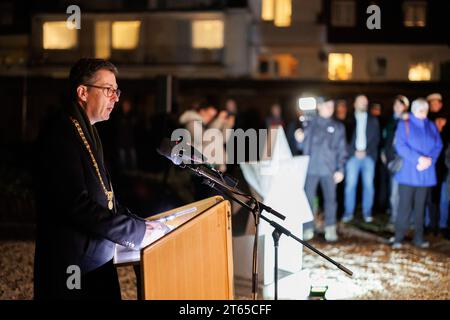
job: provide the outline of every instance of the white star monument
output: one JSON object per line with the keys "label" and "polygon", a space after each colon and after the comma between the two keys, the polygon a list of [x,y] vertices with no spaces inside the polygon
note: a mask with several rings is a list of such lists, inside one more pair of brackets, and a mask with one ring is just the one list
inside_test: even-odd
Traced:
{"label": "white star monument", "polygon": [[[266,205],[286,216],[284,221],[269,213],[262,211],[265,216],[285,227],[295,235],[302,239],[302,224],[313,220],[313,216],[304,191],[304,186],[309,158],[308,156],[293,156],[288,144],[283,128],[279,126],[275,131],[271,158],[262,160],[258,162],[240,163],[243,174],[253,193],[258,198]],[[259,242],[258,255],[259,259],[258,268],[259,278],[265,285],[274,282],[274,247],[272,235],[273,227],[261,218],[259,226]],[[235,237],[233,245],[235,252],[235,274],[240,277],[251,279],[253,242],[254,238],[254,223],[253,216],[249,218],[246,235]],[[302,270],[302,245],[293,239],[282,234],[279,241],[278,260],[278,268],[294,273]]]}

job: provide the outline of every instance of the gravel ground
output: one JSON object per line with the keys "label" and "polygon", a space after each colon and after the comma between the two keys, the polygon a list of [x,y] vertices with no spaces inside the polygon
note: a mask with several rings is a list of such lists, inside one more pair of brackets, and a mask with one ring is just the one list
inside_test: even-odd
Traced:
{"label": "gravel ground", "polygon": [[[0,241],[0,300],[28,300],[33,298],[33,274],[34,252],[34,241]],[[122,294],[122,299],[129,300],[133,300],[137,298],[136,287],[136,278],[132,267],[120,267],[118,270]]]}
{"label": "gravel ground", "polygon": [[[354,276],[350,278],[335,267],[315,254],[305,249],[303,268],[309,270],[310,278],[314,283],[329,285],[327,295],[327,299],[450,299],[450,242],[442,239],[432,239],[430,249],[421,250],[408,245],[403,250],[392,250],[387,244],[383,243],[384,239],[355,230],[349,229],[341,231],[341,237],[339,242],[335,244],[329,244],[320,239],[310,242],[317,248],[354,272]],[[32,299],[33,291],[33,267],[34,241],[0,241],[0,300],[11,299]],[[136,279],[132,267],[120,267],[119,275],[123,299],[136,299]],[[249,297],[242,295],[236,295],[237,299],[248,299]],[[236,287],[236,292],[243,292]]]}
{"label": "gravel ground", "polygon": [[402,250],[392,250],[389,245],[383,244],[377,241],[365,240],[354,241],[354,238],[345,238],[337,245],[328,244],[323,242],[312,241],[317,248],[354,272],[353,278],[349,277],[328,262],[309,251],[305,249],[304,262],[304,269],[310,269],[310,277],[314,281],[328,285],[330,294],[329,299],[391,299],[395,300],[404,299],[441,299],[446,300],[450,299],[450,256],[443,253],[430,250],[421,250],[409,245]]}

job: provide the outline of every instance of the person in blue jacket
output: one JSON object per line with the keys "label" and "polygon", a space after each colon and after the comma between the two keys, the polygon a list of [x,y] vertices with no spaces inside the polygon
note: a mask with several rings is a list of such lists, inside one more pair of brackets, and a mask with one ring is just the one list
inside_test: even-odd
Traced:
{"label": "person in blue jacket", "polygon": [[434,123],[427,119],[429,107],[425,99],[420,98],[413,101],[410,113],[408,119],[400,121],[396,130],[395,139],[395,147],[398,154],[403,160],[401,168],[396,174],[394,178],[399,184],[399,208],[397,218],[395,222],[395,237],[393,240],[393,248],[397,249],[402,247],[402,243],[409,226],[409,216],[412,211],[415,218],[415,230],[413,244],[418,247],[423,248],[429,247],[429,243],[423,239],[423,229],[426,197],[429,189],[437,184],[435,165],[443,146],[439,133]]}

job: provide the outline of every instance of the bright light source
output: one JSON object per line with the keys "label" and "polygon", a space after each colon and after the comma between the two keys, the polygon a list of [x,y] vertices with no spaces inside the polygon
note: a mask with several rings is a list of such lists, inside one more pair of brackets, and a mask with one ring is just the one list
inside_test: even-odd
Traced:
{"label": "bright light source", "polygon": [[328,78],[331,80],[346,80],[351,79],[352,75],[352,55],[348,53],[330,53],[328,56]]}
{"label": "bright light source", "polygon": [[432,63],[419,63],[410,66],[408,74],[408,79],[411,81],[427,81],[431,80],[431,75],[433,66]]}
{"label": "bright light source", "polygon": [[219,49],[223,48],[224,42],[224,24],[222,20],[200,20],[192,22],[192,47],[196,49]]}
{"label": "bright light source", "polygon": [[299,98],[298,103],[300,110],[304,111],[308,111],[315,110],[316,108],[317,102],[316,104],[316,99],[312,97],[306,97],[302,98]]}
{"label": "bright light source", "polygon": [[54,21],[43,23],[43,49],[60,49],[58,50],[66,49],[71,49],[76,47],[78,42],[78,36],[77,29],[69,29],[67,26],[66,21]]}
{"label": "bright light source", "polygon": [[128,50],[136,48],[139,42],[139,35],[140,31],[141,21],[116,21],[112,23],[112,47],[115,49],[128,49]]}

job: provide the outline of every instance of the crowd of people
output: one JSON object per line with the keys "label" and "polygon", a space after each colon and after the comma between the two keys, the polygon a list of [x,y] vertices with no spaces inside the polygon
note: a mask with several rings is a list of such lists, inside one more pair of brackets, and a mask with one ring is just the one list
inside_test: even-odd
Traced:
{"label": "crowd of people", "polygon": [[[338,241],[337,222],[352,223],[357,210],[359,187],[361,191],[361,212],[364,223],[370,224],[374,222],[373,214],[375,210],[386,212],[389,217],[386,228],[396,234],[391,240],[395,248],[400,248],[406,233],[411,229],[415,232],[413,243],[419,247],[426,248],[429,244],[424,237],[424,231],[448,237],[449,190],[448,185],[448,152],[449,129],[443,107],[442,96],[438,93],[432,93],[424,99],[418,98],[411,103],[405,95],[399,95],[393,98],[392,111],[384,118],[380,103],[371,103],[366,95],[360,94],[353,99],[353,109],[346,99],[317,98],[316,114],[307,114],[298,107],[294,121],[284,121],[282,105],[274,103],[261,124],[268,129],[283,126],[293,155],[310,155],[310,160],[305,183],[305,192],[313,212],[318,213],[318,186],[320,185],[324,217],[323,226],[325,241]],[[225,144],[227,142],[226,129],[248,128],[243,125],[243,114],[239,112],[236,101],[228,98],[220,110],[215,103],[205,102],[197,103],[177,117],[177,126],[188,129],[194,140],[203,143],[204,137],[194,137],[203,130],[194,130],[194,123],[200,124],[202,129],[213,128],[223,131]],[[130,134],[120,134],[116,142],[117,153],[121,168],[136,169],[136,152]],[[129,101],[125,100],[114,123],[121,133],[131,132],[133,120],[130,114]],[[212,195],[213,190],[203,185],[200,178],[192,177],[196,200]],[[316,223],[306,223],[304,227],[304,239],[309,240],[322,231],[322,227]],[[224,171],[239,168],[234,163],[217,165],[217,170]]]}
{"label": "crowd of people", "polygon": [[[437,93],[429,95],[426,99],[418,98],[411,103],[406,96],[398,95],[393,99],[392,112],[388,118],[381,118],[381,105],[377,103],[370,105],[368,97],[362,94],[355,97],[353,102],[354,112],[350,112],[346,100],[335,100],[324,97],[317,98],[317,113],[306,117],[303,111],[299,109],[295,120],[286,124],[282,116],[282,107],[277,103],[273,104],[264,122],[266,128],[284,127],[293,153],[299,155],[309,155],[310,159],[305,184],[305,191],[310,205],[314,212],[318,212],[317,197],[319,184],[322,192],[324,214],[324,230],[325,240],[333,242],[338,240],[337,226],[338,214],[342,214],[342,223],[351,223],[354,219],[357,206],[358,183],[361,177],[361,205],[363,221],[368,224],[373,223],[375,195],[381,189],[388,195],[386,211],[389,215],[389,221],[386,227],[396,234],[391,240],[394,248],[400,248],[408,230],[414,230],[413,244],[421,248],[427,248],[429,244],[424,237],[424,230],[448,236],[448,211],[449,207],[448,170],[449,155],[448,142],[448,128],[443,110],[442,96]],[[215,106],[206,104],[185,112],[180,118],[181,125],[187,126],[186,118],[190,115],[195,115],[195,119],[200,120],[205,127],[234,128],[236,109],[234,100],[228,100],[227,105],[234,105],[234,111],[229,115],[226,110],[219,114]],[[304,225],[304,240],[311,240],[318,231],[317,224],[313,222]],[[385,175],[386,179],[377,179]]]}
{"label": "crowd of people", "polygon": [[[429,244],[424,237],[424,227],[433,233],[448,236],[448,220],[449,200],[448,179],[449,153],[448,142],[449,138],[447,122],[443,112],[442,96],[436,92],[425,99],[420,98],[413,101],[409,112],[410,103],[407,97],[400,95],[394,98],[392,115],[384,121],[380,119],[379,106],[375,106],[375,111],[370,108],[368,98],[364,95],[358,95],[354,100],[354,114],[346,113],[345,102],[337,101],[334,116],[322,110],[334,106],[334,100],[318,101],[318,117],[305,123],[296,130],[295,139],[299,149],[308,144],[308,134],[312,142],[309,147],[303,147],[303,153],[311,157],[305,188],[309,202],[313,207],[317,186],[316,182],[311,183],[316,175],[320,175],[321,179],[331,181],[332,175],[344,174],[343,193],[336,192],[336,186],[340,180],[335,177],[334,184],[321,182],[325,212],[325,240],[336,241],[336,202],[343,201],[342,223],[349,223],[354,219],[358,179],[361,175],[362,187],[362,216],[365,223],[373,223],[373,214],[375,187],[385,188],[390,196],[389,206],[387,211],[390,215],[388,227],[396,234],[391,240],[393,248],[400,248],[408,230],[414,229],[413,244],[421,248],[427,248]],[[377,185],[376,173],[384,170],[388,175],[388,179]],[[314,228],[305,225],[304,238],[308,240],[314,236]],[[342,127],[344,127],[346,139],[342,138]],[[341,123],[341,127],[337,126],[336,121]],[[342,165],[344,157],[345,169]]]}

